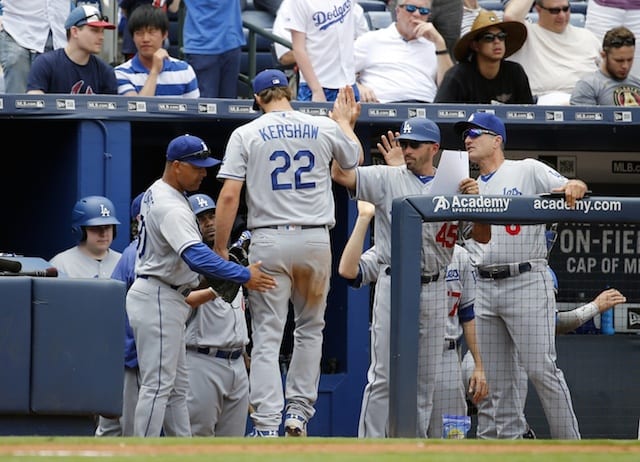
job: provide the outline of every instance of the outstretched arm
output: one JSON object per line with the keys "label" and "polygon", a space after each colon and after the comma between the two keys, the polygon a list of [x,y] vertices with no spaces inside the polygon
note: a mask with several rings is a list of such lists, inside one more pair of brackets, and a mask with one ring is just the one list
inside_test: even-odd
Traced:
{"label": "outstretched arm", "polygon": [[362,255],[365,236],[370,223],[375,214],[375,206],[369,202],[363,201],[358,201],[358,215],[354,227],[342,253],[339,264],[338,273],[343,277],[347,279],[355,279],[358,275],[360,258]]}
{"label": "outstretched arm", "polygon": [[561,311],[557,313],[556,334],[564,334],[578,328],[596,315],[604,312],[618,304],[626,302],[626,297],[616,289],[611,288],[601,292],[592,302],[569,311]]}

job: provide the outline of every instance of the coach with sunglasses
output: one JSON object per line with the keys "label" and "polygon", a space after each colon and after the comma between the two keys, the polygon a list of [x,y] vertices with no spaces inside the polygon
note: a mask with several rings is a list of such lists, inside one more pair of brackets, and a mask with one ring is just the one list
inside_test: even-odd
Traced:
{"label": "coach with sunglasses", "polygon": [[526,26],[519,22],[502,22],[494,11],[481,10],[472,25],[470,31],[458,40],[453,51],[458,63],[447,72],[439,88],[434,103],[503,104],[534,104],[527,75],[521,65],[505,59],[521,48],[527,36]]}
{"label": "coach with sunglasses", "polygon": [[532,92],[539,104],[569,104],[569,97],[577,81],[596,70],[599,62],[600,43],[594,34],[587,29],[570,24],[571,9],[569,0],[535,0],[534,7],[538,14],[538,23],[531,23],[525,20],[531,8],[532,0],[510,0],[504,10],[504,21],[522,21],[527,29],[527,38],[521,49],[512,56],[511,60],[520,63],[528,75]]}

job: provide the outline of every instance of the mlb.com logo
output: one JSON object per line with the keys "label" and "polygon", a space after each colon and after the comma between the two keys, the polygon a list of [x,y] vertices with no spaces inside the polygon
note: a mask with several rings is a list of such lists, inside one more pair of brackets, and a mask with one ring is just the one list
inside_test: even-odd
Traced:
{"label": "mlb.com logo", "polygon": [[627,329],[632,330],[636,330],[640,331],[640,307],[629,307],[627,311]]}

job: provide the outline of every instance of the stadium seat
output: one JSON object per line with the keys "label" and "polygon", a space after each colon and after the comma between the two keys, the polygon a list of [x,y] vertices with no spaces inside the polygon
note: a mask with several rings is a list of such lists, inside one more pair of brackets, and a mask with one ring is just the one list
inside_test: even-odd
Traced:
{"label": "stadium seat", "polygon": [[479,6],[485,10],[502,11],[504,10],[504,5],[502,1],[498,0],[479,0]]}
{"label": "stadium seat", "polygon": [[[268,68],[272,68],[277,65],[272,54],[272,41],[260,34],[256,34],[256,73]],[[258,10],[250,10],[248,9],[242,12],[242,16],[243,22],[250,23],[271,33],[273,25],[274,18],[269,12]],[[245,36],[247,43],[242,49],[240,71],[242,75],[249,76],[249,29],[244,28]],[[252,92],[249,86],[239,83],[239,97],[252,97]]]}
{"label": "stadium seat", "polygon": [[571,7],[571,12],[574,13],[581,13],[585,15],[586,15],[588,2],[586,1],[577,1],[573,2],[573,1],[570,3]]}
{"label": "stadium seat", "polygon": [[573,26],[580,27],[584,27],[585,25],[586,18],[585,14],[572,12],[570,16],[570,22]]}
{"label": "stadium seat", "polygon": [[393,21],[392,13],[389,11],[365,11],[365,18],[367,21],[370,30],[375,30],[379,29],[384,28],[390,25]]}
{"label": "stadium seat", "polygon": [[370,11],[385,11],[387,8],[385,0],[357,0],[357,3],[362,7],[365,12]]}

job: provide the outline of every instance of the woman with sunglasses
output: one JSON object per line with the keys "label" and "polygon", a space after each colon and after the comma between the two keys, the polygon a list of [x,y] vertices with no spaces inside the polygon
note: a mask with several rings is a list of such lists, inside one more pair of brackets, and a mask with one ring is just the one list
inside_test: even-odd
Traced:
{"label": "woman with sunglasses", "polygon": [[459,62],[447,72],[439,88],[435,99],[435,103],[502,104],[534,104],[527,75],[520,64],[504,60],[520,48],[526,39],[527,33],[526,28],[521,22],[501,22],[494,11],[481,10],[472,25],[470,31],[459,39],[454,49],[454,55]]}
{"label": "woman with sunglasses", "polygon": [[510,0],[504,11],[504,21],[520,21],[527,27],[527,38],[521,49],[514,53],[510,59],[522,65],[528,76],[532,92],[539,104],[569,104],[569,98],[574,86],[579,79],[595,71],[599,62],[600,42],[592,32],[584,28],[570,25],[571,9],[569,0],[535,0],[534,8],[538,14],[537,24],[526,21],[526,17],[531,8],[532,0]]}

